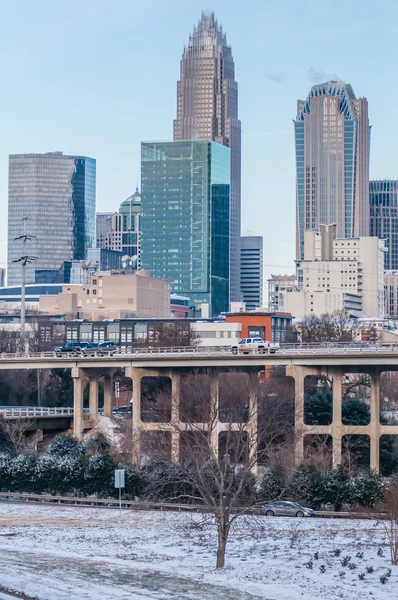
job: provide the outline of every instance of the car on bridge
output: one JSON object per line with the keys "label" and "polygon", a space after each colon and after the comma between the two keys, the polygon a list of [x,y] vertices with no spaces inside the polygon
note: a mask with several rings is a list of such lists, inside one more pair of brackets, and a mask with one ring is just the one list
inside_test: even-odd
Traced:
{"label": "car on bridge", "polygon": [[266,341],[259,337],[253,337],[251,338],[245,338],[239,341],[231,346],[231,350],[233,354],[244,353],[242,354],[257,353],[263,354],[268,353],[275,353],[279,348],[279,344],[274,342]]}
{"label": "car on bridge", "polygon": [[83,348],[86,348],[89,344],[89,342],[74,341],[76,342],[67,342],[62,346],[55,348],[55,353],[57,357],[61,357],[64,354],[70,354],[74,356],[78,356],[82,352]]}
{"label": "car on bridge", "polygon": [[90,356],[107,356],[107,355],[111,356],[115,353],[116,349],[115,343],[111,341],[106,341],[104,342],[94,343],[90,343],[82,349],[81,353],[83,357]]}

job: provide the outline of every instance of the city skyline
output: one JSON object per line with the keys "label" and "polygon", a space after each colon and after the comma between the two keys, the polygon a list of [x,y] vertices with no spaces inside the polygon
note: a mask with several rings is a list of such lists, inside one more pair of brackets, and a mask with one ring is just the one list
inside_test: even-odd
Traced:
{"label": "city skyline", "polygon": [[[0,52],[5,56],[3,73],[6,92],[0,100],[2,132],[0,142],[0,193],[6,210],[8,154],[29,151],[40,152],[61,149],[66,153],[93,156],[98,162],[98,211],[113,210],[135,189],[139,166],[140,143],[141,139],[172,139],[171,122],[175,115],[175,83],[178,78],[178,61],[188,32],[200,14],[201,6],[194,7],[178,0],[171,3],[177,18],[169,20],[170,7],[157,0],[145,6],[131,6],[126,2],[120,2],[118,11],[110,12],[105,2],[89,2],[83,8],[73,0],[66,6],[54,6],[44,0],[41,11],[23,0],[18,6],[6,5],[3,15],[9,26],[0,42]],[[389,77],[389,95],[385,94],[385,82],[394,65],[390,47],[397,34],[393,24],[398,8],[381,2],[375,15],[370,2],[364,2],[359,15],[353,2],[346,5],[344,23],[333,9],[306,0],[299,15],[291,1],[282,6],[265,7],[260,1],[244,7],[236,2],[217,0],[211,6],[226,32],[234,53],[240,97],[240,117],[244,125],[242,136],[242,235],[264,235],[264,275],[293,268],[295,237],[295,177],[293,136],[291,122],[297,99],[306,95],[311,85],[336,77],[351,83],[353,88],[368,98],[372,127],[371,178],[396,178],[394,141],[398,133],[392,100],[397,84]],[[6,262],[6,229],[4,224],[0,234],[2,267]],[[79,20],[73,19],[74,7],[79,7]],[[74,44],[70,44],[69,30],[73,32]],[[53,52],[55,45],[66,52]],[[21,9],[27,18],[20,22]]]}

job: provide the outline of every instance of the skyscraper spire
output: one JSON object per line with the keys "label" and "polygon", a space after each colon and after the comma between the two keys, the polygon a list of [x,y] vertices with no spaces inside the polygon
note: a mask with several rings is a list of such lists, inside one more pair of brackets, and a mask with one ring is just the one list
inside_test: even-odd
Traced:
{"label": "skyscraper spire", "polygon": [[231,148],[231,207],[230,240],[230,301],[238,301],[240,297],[239,271],[240,267],[241,178],[241,124],[238,118],[238,88],[234,73],[234,64],[231,48],[227,43],[226,37],[213,12],[202,12],[201,18],[189,37],[188,45],[184,47],[180,68],[180,80],[177,85],[177,117],[174,122],[174,140],[203,140],[214,141]]}

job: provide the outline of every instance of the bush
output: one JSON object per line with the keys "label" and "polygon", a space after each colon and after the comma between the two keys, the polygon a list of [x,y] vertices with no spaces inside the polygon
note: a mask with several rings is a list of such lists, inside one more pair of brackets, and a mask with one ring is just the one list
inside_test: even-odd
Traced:
{"label": "bush", "polygon": [[75,454],[84,454],[84,447],[76,439],[69,435],[57,435],[51,443],[46,449],[46,453],[51,455],[58,456],[65,456]]}
{"label": "bush", "polygon": [[10,469],[11,463],[11,458],[10,454],[6,453],[0,453],[0,489],[5,490],[11,490],[11,467]]}
{"label": "bush", "polygon": [[320,504],[329,504],[333,505],[335,511],[341,511],[343,504],[349,502],[351,498],[350,495],[350,481],[348,476],[344,471],[341,466],[320,474],[319,488],[318,489],[319,493],[318,500]]}
{"label": "bush", "polygon": [[114,471],[118,466],[110,456],[101,454],[96,454],[89,458],[87,467],[84,474],[84,492],[89,495],[92,494],[96,494],[105,497],[114,496],[118,493],[114,487]]}
{"label": "bush", "polygon": [[362,506],[368,506],[372,507],[383,499],[384,495],[384,487],[382,479],[380,476],[374,473],[369,472],[367,473],[360,473],[350,481],[350,499],[352,504],[358,504]]}
{"label": "bush", "polygon": [[258,491],[258,499],[261,501],[272,501],[278,499],[282,496],[284,491],[286,487],[286,478],[283,472],[280,468],[275,468],[277,469],[270,470],[265,473],[260,483]]}
{"label": "bush", "polygon": [[288,484],[288,497],[299,503],[309,504],[317,508],[319,507],[319,489],[321,478],[321,474],[315,467],[311,466],[302,465],[297,468]]}

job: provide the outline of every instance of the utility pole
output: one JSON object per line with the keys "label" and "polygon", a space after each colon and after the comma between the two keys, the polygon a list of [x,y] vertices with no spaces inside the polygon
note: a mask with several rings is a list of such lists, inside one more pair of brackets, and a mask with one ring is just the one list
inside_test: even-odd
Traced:
{"label": "utility pole", "polygon": [[35,236],[27,234],[27,217],[23,217],[23,235],[14,238],[14,241],[22,241],[23,255],[19,258],[11,261],[15,263],[21,263],[22,269],[21,301],[20,324],[20,335],[22,351],[25,351],[25,304],[26,272],[26,265],[33,262],[39,258],[35,256],[30,256],[26,254],[26,242],[37,238]]}

